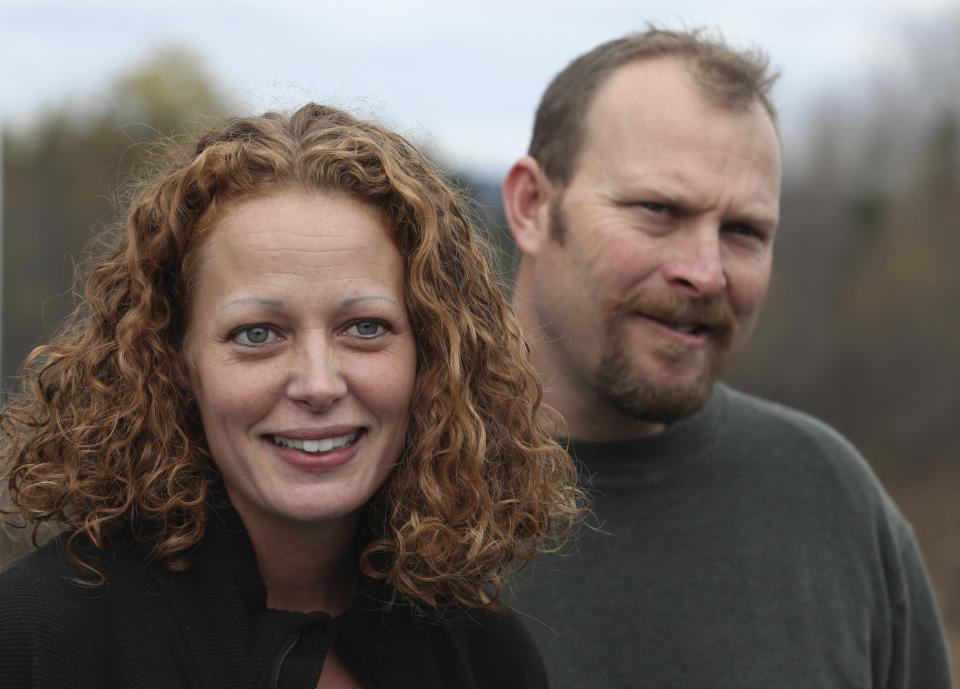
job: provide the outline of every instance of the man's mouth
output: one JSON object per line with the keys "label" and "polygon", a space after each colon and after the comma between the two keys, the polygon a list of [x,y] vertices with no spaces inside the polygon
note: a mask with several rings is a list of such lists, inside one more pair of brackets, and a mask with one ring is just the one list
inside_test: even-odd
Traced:
{"label": "man's mouth", "polygon": [[708,334],[714,330],[714,328],[704,323],[695,322],[691,323],[682,323],[652,316],[645,314],[639,314],[659,324],[683,334],[688,335],[693,335]]}
{"label": "man's mouth", "polygon": [[267,437],[277,446],[299,450],[310,453],[323,453],[349,446],[355,443],[361,432],[360,430],[344,435],[320,439],[300,439],[288,438],[277,435],[271,435]]}

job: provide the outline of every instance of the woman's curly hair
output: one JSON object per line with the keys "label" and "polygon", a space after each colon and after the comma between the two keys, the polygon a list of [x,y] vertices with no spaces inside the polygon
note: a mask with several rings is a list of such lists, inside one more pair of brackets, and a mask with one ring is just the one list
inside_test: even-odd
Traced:
{"label": "woman's curly hair", "polygon": [[85,282],[84,297],[71,318],[50,343],[36,348],[24,362],[24,389],[2,412],[3,470],[13,507],[3,511],[36,526],[50,522],[64,526],[71,549],[82,536],[98,547],[117,533],[152,544],[155,559],[170,570],[189,568],[188,550],[203,538],[211,493],[221,480],[206,448],[198,408],[180,383],[185,377],[182,349],[198,247],[223,210],[241,199],[278,189],[344,192],[386,211],[405,265],[406,305],[414,328],[418,363],[411,415],[400,463],[370,504],[368,533],[358,564],[367,576],[383,579],[399,594],[430,605],[495,605],[509,567],[556,545],[574,523],[583,503],[571,458],[537,423],[541,394],[518,325],[496,283],[463,202],[421,152],[397,134],[333,108],[309,103],[289,116],[276,113],[234,119],[200,139],[192,153],[184,155],[136,193],[122,227],[95,262]]}

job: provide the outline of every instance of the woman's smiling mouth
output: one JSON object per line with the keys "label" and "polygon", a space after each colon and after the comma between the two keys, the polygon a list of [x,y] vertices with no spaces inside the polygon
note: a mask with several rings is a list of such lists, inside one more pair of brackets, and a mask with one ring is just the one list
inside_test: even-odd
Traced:
{"label": "woman's smiling mouth", "polygon": [[273,435],[269,436],[273,443],[281,447],[296,449],[310,453],[322,453],[348,446],[354,444],[360,433],[360,429],[351,433],[322,439],[299,439],[286,437],[278,435]]}

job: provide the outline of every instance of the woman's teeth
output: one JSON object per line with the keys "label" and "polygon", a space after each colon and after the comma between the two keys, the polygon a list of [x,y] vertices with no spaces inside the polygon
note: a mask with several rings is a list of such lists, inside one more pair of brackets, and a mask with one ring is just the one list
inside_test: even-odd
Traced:
{"label": "woman's teeth", "polygon": [[273,442],[279,446],[296,449],[307,452],[314,453],[326,452],[352,444],[356,439],[359,432],[356,431],[346,435],[328,438],[313,440],[300,440],[274,435],[272,437]]}

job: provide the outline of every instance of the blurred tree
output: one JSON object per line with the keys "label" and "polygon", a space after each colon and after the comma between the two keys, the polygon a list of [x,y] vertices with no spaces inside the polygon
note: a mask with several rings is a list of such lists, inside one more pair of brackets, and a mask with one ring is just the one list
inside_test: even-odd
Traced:
{"label": "blurred tree", "polygon": [[138,69],[120,77],[113,88],[115,102],[114,117],[117,121],[127,123],[143,123],[163,134],[174,134],[183,130],[185,123],[221,116],[226,112],[227,107],[224,99],[204,70],[197,56],[184,48],[175,47],[164,49],[156,53]]}
{"label": "blurred tree", "polygon": [[4,341],[2,371],[6,382],[15,374],[27,352],[67,315],[74,302],[71,292],[75,264],[95,230],[116,221],[116,194],[134,177],[139,165],[151,155],[151,143],[183,133],[188,125],[213,117],[221,117],[229,108],[194,54],[182,48],[165,48],[117,79],[107,99],[85,110],[64,106],[45,115],[30,129],[5,134],[4,272]]}

